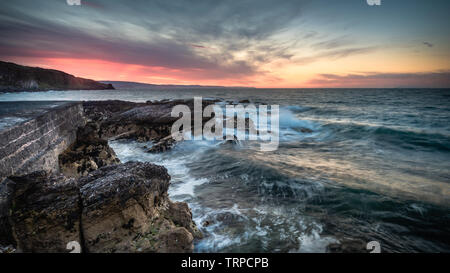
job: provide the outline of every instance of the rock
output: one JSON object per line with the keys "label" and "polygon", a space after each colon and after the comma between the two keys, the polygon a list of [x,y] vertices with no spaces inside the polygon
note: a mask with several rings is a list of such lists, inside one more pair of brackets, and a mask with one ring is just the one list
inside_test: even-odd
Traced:
{"label": "rock", "polygon": [[65,175],[71,177],[78,177],[86,175],[90,172],[95,170],[101,167],[120,163],[120,161],[117,157],[113,149],[109,146],[107,141],[99,138],[98,133],[99,128],[97,123],[90,122],[84,127],[78,129],[76,142],[73,144],[59,156],[59,161],[60,171]]}
{"label": "rock", "polygon": [[94,252],[123,252],[136,251],[130,243],[137,234],[144,235],[148,233],[152,224],[152,220],[158,219],[160,211],[167,200],[166,194],[169,184],[170,177],[164,167],[161,167],[147,163],[127,163],[122,165],[106,167],[80,179],[80,189],[83,202],[83,213],[82,217],[84,237],[89,251]]}
{"label": "rock", "polygon": [[170,149],[174,146],[175,142],[175,140],[171,137],[173,136],[168,136],[162,139],[158,142],[152,145],[153,146],[149,148],[147,152],[152,153],[160,153]]}
{"label": "rock", "polygon": [[118,114],[122,113],[131,109],[138,106],[144,106],[145,104],[136,103],[132,102],[116,100],[109,100],[105,101],[89,101],[83,102],[84,113],[89,121],[98,122],[104,121]]}
{"label": "rock", "polygon": [[193,239],[202,236],[192,219],[191,212],[186,203],[172,203],[169,199],[167,193],[170,177],[164,167],[148,163],[129,162],[124,164],[112,165],[100,168],[83,177],[76,179],[52,174],[48,172],[37,172],[21,177],[10,177],[15,183],[15,190],[13,195],[10,218],[11,227],[19,250],[25,252],[68,252],[65,247],[69,241],[78,241],[85,252],[191,252],[193,248]]}
{"label": "rock", "polygon": [[[221,142],[220,145],[232,146],[237,145],[240,143],[239,139],[234,135],[233,134],[233,139],[227,139]],[[226,137],[229,138],[231,137]]]}
{"label": "rock", "polygon": [[10,177],[16,183],[12,203],[10,220],[14,236],[17,244],[17,248],[24,252],[67,252],[66,247],[67,243],[73,241],[80,241],[80,214],[78,190],[74,180],[68,180],[61,176],[51,176],[49,172],[40,171],[20,177]]}
{"label": "rock", "polygon": [[[165,168],[148,163],[138,163],[132,162],[124,164],[102,168],[79,180],[81,186],[80,190],[83,203],[83,212],[82,216],[83,232],[87,249],[92,252],[188,252],[193,250],[193,238],[200,235],[192,219],[192,215],[186,203],[172,203],[167,196],[170,177]],[[169,242],[174,238],[178,240],[174,242]],[[185,232],[179,229],[183,228]]]}
{"label": "rock", "polygon": [[300,131],[303,133],[313,133],[313,130],[312,130],[308,128],[303,127],[299,129],[301,130]]}
{"label": "rock", "polygon": [[13,247],[15,246],[9,245],[5,246],[0,246],[0,254],[9,253],[15,253],[16,251],[17,250]]}
{"label": "rock", "polygon": [[[156,143],[148,152],[162,152],[171,148],[175,142],[170,136],[171,134],[172,124],[180,117],[171,117],[172,108],[178,105],[185,105],[189,107],[192,114],[194,107],[194,99],[190,100],[166,100],[142,103],[137,103],[117,101],[98,102],[96,101],[84,102],[83,104],[88,120],[96,123],[98,127],[96,131],[99,139],[133,139],[140,142],[145,142],[152,141]],[[205,100],[201,103],[203,108],[214,103],[218,100]],[[204,117],[202,121],[207,122],[210,118]]]}
{"label": "rock", "polygon": [[169,216],[172,221],[176,225],[184,227],[196,238],[201,238],[202,234],[195,224],[192,220],[192,213],[187,203],[183,202],[170,202],[169,205]]}
{"label": "rock", "polygon": [[251,102],[247,99],[243,99],[245,100],[240,100],[239,103],[243,103],[247,104]]}
{"label": "rock", "polygon": [[175,228],[162,232],[158,237],[156,248],[158,252],[165,253],[173,253],[184,252],[188,253],[193,251],[194,247],[192,243],[194,238],[192,234],[184,227],[175,227]]}
{"label": "rock", "polygon": [[339,243],[333,243],[328,245],[327,248],[327,252],[334,253],[368,253],[368,251],[366,248],[366,244],[364,241],[357,239],[344,239],[339,241]]}
{"label": "rock", "polygon": [[10,210],[12,203],[14,189],[15,183],[9,179],[6,179],[2,182],[0,182],[0,245],[6,246],[15,244],[15,241],[12,235],[12,231],[9,217],[10,215]]}
{"label": "rock", "polygon": [[[120,136],[120,138],[130,138],[139,139],[147,141],[160,139],[171,134],[171,130],[172,124],[180,117],[172,117],[171,114],[173,107],[177,105],[185,105],[189,107],[192,114],[194,107],[194,100],[167,100],[151,102],[147,102],[146,104],[136,104],[131,108],[125,111],[121,111],[116,113],[101,123],[101,138],[108,138]],[[203,108],[217,101],[207,100],[202,103]],[[97,111],[102,111],[102,107],[97,107]],[[203,121],[205,122],[211,118],[204,118]],[[89,111],[92,115],[93,110]]]}

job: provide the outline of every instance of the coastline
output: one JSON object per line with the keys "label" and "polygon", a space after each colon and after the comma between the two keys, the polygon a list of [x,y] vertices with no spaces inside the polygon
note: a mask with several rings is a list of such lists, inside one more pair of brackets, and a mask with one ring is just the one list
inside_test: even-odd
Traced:
{"label": "coastline", "polygon": [[[87,125],[76,134],[89,141],[76,141],[57,156],[61,171],[76,181],[112,164],[117,164],[114,159],[119,157],[121,164],[132,161],[149,162],[165,167],[171,176],[168,194],[171,201],[188,203],[194,221],[203,233],[204,239],[194,239],[195,252],[215,252],[256,251],[261,242],[272,244],[265,251],[348,252],[365,252],[365,243],[373,239],[366,234],[367,229],[373,230],[368,234],[378,234],[377,226],[351,220],[367,214],[370,220],[385,228],[393,225],[403,227],[402,216],[419,221],[427,216],[428,222],[405,227],[411,230],[408,236],[416,236],[424,224],[439,227],[445,220],[445,208],[431,204],[423,199],[422,191],[412,192],[415,196],[399,196],[390,191],[372,190],[383,182],[375,177],[363,177],[368,173],[353,162],[352,169],[344,169],[345,164],[335,165],[330,171],[343,171],[345,183],[338,185],[342,176],[334,176],[328,184],[320,178],[331,174],[323,169],[315,171],[311,161],[326,159],[327,151],[315,148],[319,145],[333,151],[331,155],[349,163],[348,150],[355,156],[359,152],[375,158],[380,155],[359,145],[358,150],[334,145],[365,137],[375,140],[374,144],[388,152],[391,143],[398,143],[408,148],[404,152],[408,155],[440,147],[444,136],[425,132],[390,130],[390,125],[377,127],[375,122],[368,124],[353,120],[354,124],[337,122],[322,126],[318,123],[306,122],[319,113],[333,119],[354,113],[332,111],[321,103],[316,108],[307,103],[313,92],[298,91],[298,95],[306,98],[293,101],[283,107],[282,119],[283,141],[281,151],[263,157],[232,143],[179,142],[172,150],[169,143],[166,149],[151,149],[154,145],[167,136],[167,127],[171,121],[165,118],[174,104],[189,104],[188,100],[173,99],[174,94],[150,93],[144,96],[138,92],[120,93],[116,100],[92,101],[96,98],[87,91],[79,96],[75,92],[58,98],[82,98],[88,101],[71,103],[82,103]],[[416,246],[425,251],[445,250],[445,243],[436,242],[431,238],[420,238],[424,242],[433,242],[433,248],[413,243],[397,251],[397,245],[402,236],[395,230],[382,235],[396,238],[391,242],[383,241],[381,235],[377,235],[385,252],[413,251]],[[256,92],[241,95],[218,93],[213,97],[220,98],[218,104],[257,101],[270,104],[274,102],[256,97]],[[339,95],[347,94],[347,100],[330,98],[335,92],[326,93],[328,103],[338,107],[356,103],[355,92],[350,90]],[[426,107],[425,111],[434,114],[443,100],[431,99],[426,92],[410,91],[408,97],[414,99],[413,94],[420,94],[434,103],[435,108]],[[327,211],[327,217],[310,213],[316,209]],[[349,184],[352,173],[359,183],[360,187]],[[192,93],[178,92],[179,97],[196,97]],[[394,215],[398,218],[381,219],[377,215]],[[448,91],[433,95],[437,98],[448,96]],[[399,100],[404,100],[403,92],[390,90],[399,95]],[[114,173],[100,172],[106,180]],[[237,162],[242,162],[238,169],[228,169]],[[445,156],[444,151],[436,151],[433,156]],[[378,165],[372,165],[371,174],[375,175]],[[436,193],[436,197],[444,202],[446,197]],[[417,139],[427,139],[427,143],[416,143]],[[347,219],[347,215],[354,212],[356,218]],[[289,236],[289,241],[275,236]],[[438,231],[445,235],[447,231],[443,228]],[[398,104],[392,101],[394,111]],[[434,185],[423,183],[424,188]],[[279,249],[278,243],[287,244]],[[28,100],[39,97],[22,97]],[[303,211],[302,206],[307,206],[308,211]],[[398,158],[393,158],[398,162],[403,162]],[[279,222],[284,229],[279,230]],[[277,184],[284,181],[290,184]],[[371,207],[370,213],[365,209]]]}
{"label": "coastline", "polygon": [[[166,138],[173,119],[164,119],[175,102],[159,103],[134,103],[122,101],[100,102],[71,102],[50,110],[32,119],[0,131],[4,135],[0,151],[0,158],[2,174],[0,206],[0,231],[3,245],[12,245],[22,252],[65,252],[66,244],[70,241],[79,241],[86,252],[193,252],[193,239],[202,235],[192,220],[192,214],[186,203],[169,201],[167,192],[170,179],[166,169],[149,163],[120,163],[112,149],[108,145],[107,140],[114,137],[147,140],[155,140]],[[139,118],[133,115],[136,108],[146,111],[144,116]],[[122,240],[123,244],[111,245],[116,240]],[[24,221],[35,224],[23,226]],[[110,192],[110,197],[105,197],[105,192]],[[53,199],[54,193],[58,193],[58,198]],[[125,233],[135,234],[132,236],[124,236]],[[39,227],[48,226],[44,231]],[[123,134],[132,130],[133,134]],[[109,186],[104,184],[110,179]],[[121,202],[117,203],[116,198],[120,198]],[[74,204],[67,207],[67,202]],[[49,212],[57,210],[56,214]],[[119,179],[115,173],[120,174]],[[120,190],[116,189],[120,184]]]}

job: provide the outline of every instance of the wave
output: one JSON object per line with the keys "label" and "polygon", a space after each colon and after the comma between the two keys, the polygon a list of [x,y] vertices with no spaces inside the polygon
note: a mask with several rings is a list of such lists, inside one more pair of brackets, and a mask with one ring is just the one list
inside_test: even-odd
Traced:
{"label": "wave", "polygon": [[427,131],[424,129],[419,129],[396,126],[386,126],[374,124],[369,124],[350,122],[329,122],[323,125],[324,130],[325,129],[331,130],[332,133],[327,138],[332,140],[353,139],[361,139],[370,140],[380,144],[392,145],[406,149],[416,149],[418,148],[435,151],[450,151],[450,136],[444,133],[439,132]]}

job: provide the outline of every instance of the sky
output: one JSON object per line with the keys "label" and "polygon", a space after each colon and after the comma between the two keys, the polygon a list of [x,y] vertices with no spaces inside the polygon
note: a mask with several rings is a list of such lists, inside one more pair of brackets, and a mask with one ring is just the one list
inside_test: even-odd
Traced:
{"label": "sky", "polygon": [[189,84],[278,88],[370,87],[375,88],[408,87],[450,87],[450,0],[381,0],[380,6],[369,6],[366,0],[250,0],[148,1],[81,0],[81,5],[69,5],[66,0],[1,0],[0,5],[0,60],[26,65],[57,69],[77,76],[99,80],[131,81],[158,84]]}

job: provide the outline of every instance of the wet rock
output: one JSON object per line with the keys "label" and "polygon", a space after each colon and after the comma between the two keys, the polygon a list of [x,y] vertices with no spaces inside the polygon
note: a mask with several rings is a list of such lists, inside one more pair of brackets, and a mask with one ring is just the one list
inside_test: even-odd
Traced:
{"label": "wet rock", "polygon": [[[192,114],[194,107],[194,100],[162,100],[164,101],[148,102],[145,106],[140,105],[129,110],[118,114],[110,118],[101,124],[101,137],[106,138],[115,137],[140,139],[144,141],[161,139],[171,134],[171,130],[172,124],[180,117],[172,117],[171,114],[173,108],[177,105],[186,105],[190,108]],[[203,107],[213,103],[213,101],[203,101]],[[204,121],[210,120],[209,118],[205,118]]]}
{"label": "wet rock", "polygon": [[80,241],[80,213],[78,193],[78,188],[73,179],[67,179],[62,176],[51,176],[49,172],[40,171],[20,177],[11,177],[11,180],[15,182],[15,190],[12,201],[10,220],[14,236],[17,244],[17,248],[24,252],[66,252],[66,246],[69,241]]}
{"label": "wet rock", "polygon": [[327,248],[327,252],[334,253],[368,253],[368,251],[366,248],[366,244],[364,241],[357,239],[344,239],[337,243],[333,243],[328,245]]}
{"label": "wet rock", "polygon": [[[145,103],[137,103],[117,101],[97,102],[85,102],[83,104],[88,120],[97,123],[98,127],[97,133],[100,139],[132,139],[141,142],[145,142],[152,141],[157,143],[148,152],[162,152],[171,148],[175,141],[167,136],[171,135],[172,124],[180,118],[171,116],[172,109],[177,105],[187,105],[191,111],[193,121],[194,99],[189,100],[173,100],[149,101]],[[203,100],[202,105],[203,108],[214,103],[218,100]],[[204,117],[202,121],[207,122],[210,118]]]}
{"label": "wet rock", "polygon": [[98,133],[99,128],[97,123],[90,122],[84,127],[79,129],[77,133],[77,141],[73,144],[59,156],[59,161],[60,171],[65,175],[71,177],[78,177],[87,175],[88,173],[104,166],[121,163],[117,157],[113,149],[109,146],[107,141],[99,138]]}
{"label": "wet rock", "polygon": [[138,106],[142,106],[146,104],[143,104],[125,101],[115,100],[109,100],[105,101],[87,101],[83,103],[84,112],[86,116],[89,121],[99,122],[104,121],[116,115],[131,109]]}
{"label": "wet rock", "polygon": [[182,227],[176,227],[163,232],[158,236],[156,248],[159,252],[166,253],[191,252],[194,250],[193,241],[194,237],[186,228]]}
{"label": "wet rock", "polygon": [[226,137],[230,139],[227,139],[221,142],[220,145],[227,146],[231,146],[238,145],[240,144],[240,140],[235,136],[233,135],[232,137],[228,136],[229,137]]}
{"label": "wet rock", "polygon": [[0,254],[13,253],[17,252],[16,251],[15,247],[11,245],[6,245],[8,246],[0,246]]}
{"label": "wet rock", "polygon": [[193,238],[201,236],[192,219],[192,215],[186,203],[172,203],[169,199],[167,193],[170,177],[164,167],[146,163],[129,162],[124,164],[106,166],[77,179],[51,174],[47,172],[37,172],[24,176],[11,178],[15,183],[15,188],[10,218],[12,229],[18,248],[25,252],[67,252],[66,246],[69,241],[78,241],[85,252],[191,252],[193,248]]}
{"label": "wet rock", "polygon": [[[83,203],[83,211],[82,218],[84,239],[86,243],[86,248],[91,252],[180,252],[193,251],[193,237],[199,235],[191,233],[197,231],[189,209],[185,203],[172,203],[167,196],[170,177],[165,168],[148,163],[136,163],[132,162],[124,164],[102,168],[79,180],[81,186],[80,190]],[[171,242],[174,237],[177,241]],[[186,232],[180,231],[182,227]]]}
{"label": "wet rock", "polygon": [[305,133],[313,133],[313,130],[312,130],[308,128],[302,127],[301,129],[300,127],[300,132]]}
{"label": "wet rock", "polygon": [[195,224],[192,220],[192,214],[191,210],[187,204],[188,203],[182,202],[174,202],[176,203],[171,202],[170,204],[169,202],[169,214],[168,214],[170,218],[173,222],[176,225],[184,227],[196,238],[201,238],[202,234]]}
{"label": "wet rock", "polygon": [[174,146],[175,142],[175,140],[171,137],[173,136],[169,136],[162,139],[158,142],[154,144],[153,145],[147,152],[152,153],[160,153],[170,149]]}
{"label": "wet rock", "polygon": [[82,217],[84,236],[87,247],[91,252],[134,252],[133,246],[129,244],[137,234],[146,234],[150,229],[153,220],[159,217],[160,211],[167,202],[166,194],[170,177],[165,168],[147,163],[128,163],[120,165],[106,167],[93,172],[88,176],[80,179],[80,190],[83,203],[83,212]]}
{"label": "wet rock", "polygon": [[2,182],[0,182],[0,246],[4,246],[11,245],[15,244],[15,241],[12,235],[12,231],[9,217],[10,215],[10,210],[12,203],[14,189],[15,183],[9,179],[6,179]]}

